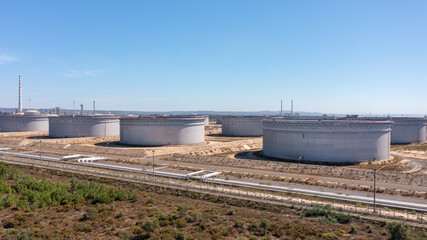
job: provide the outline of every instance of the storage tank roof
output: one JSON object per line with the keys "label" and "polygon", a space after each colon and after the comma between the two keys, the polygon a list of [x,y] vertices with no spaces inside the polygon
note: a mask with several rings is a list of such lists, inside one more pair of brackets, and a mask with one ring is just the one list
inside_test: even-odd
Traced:
{"label": "storage tank roof", "polygon": [[26,116],[36,115],[40,115],[40,112],[34,109],[31,109],[24,112],[25,117]]}
{"label": "storage tank roof", "polygon": [[268,122],[282,124],[297,124],[318,125],[340,125],[365,124],[390,124],[393,122],[384,120],[380,121],[372,120],[320,120],[322,119],[316,120],[283,120],[269,119],[265,119],[267,120],[263,120],[263,122]]}
{"label": "storage tank roof", "polygon": [[119,119],[120,117],[121,116],[113,115],[54,115],[55,117],[62,118],[82,119]]}
{"label": "storage tank roof", "polygon": [[205,118],[204,116],[186,115],[173,115],[169,116],[159,115],[156,115],[152,116],[147,116],[127,117],[123,117],[120,119],[127,120],[133,120],[152,121],[164,121],[183,120],[203,120],[203,122]]}

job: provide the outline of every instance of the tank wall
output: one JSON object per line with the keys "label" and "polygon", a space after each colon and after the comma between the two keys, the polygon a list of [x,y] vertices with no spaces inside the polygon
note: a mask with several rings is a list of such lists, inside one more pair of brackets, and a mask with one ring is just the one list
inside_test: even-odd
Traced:
{"label": "tank wall", "polygon": [[206,114],[205,119],[204,125],[207,126],[209,125],[209,115],[207,115]]}
{"label": "tank wall", "polygon": [[423,122],[403,122],[401,123],[396,121],[392,126],[391,141],[392,144],[404,144],[420,142],[426,142],[426,130],[427,132],[426,122],[422,121]]}
{"label": "tank wall", "polygon": [[222,135],[227,136],[254,137],[263,135],[262,118],[253,119],[237,118],[229,118],[223,117],[222,120]]}
{"label": "tank wall", "polygon": [[60,118],[51,118],[49,121],[49,136],[57,138],[66,137],[98,137],[117,136],[120,134],[119,119],[98,119]]}
{"label": "tank wall", "polygon": [[263,135],[263,151],[264,155],[277,158],[296,160],[310,161],[343,163],[348,162],[357,162],[381,160],[389,159],[390,155],[390,131],[362,131],[358,130],[346,132],[344,131],[298,131],[298,129],[290,130],[278,129],[265,127]]}
{"label": "tank wall", "polygon": [[120,142],[124,144],[148,146],[177,145],[195,144],[204,142],[204,119],[193,121],[163,121],[155,122],[157,121],[148,122],[150,121],[131,120],[121,119],[120,126]]}
{"label": "tank wall", "polygon": [[217,115],[216,118],[216,124],[222,124],[222,120],[223,116],[221,115]]}
{"label": "tank wall", "polygon": [[35,131],[48,131],[48,117],[40,117],[18,116],[0,116],[0,132],[12,132]]}

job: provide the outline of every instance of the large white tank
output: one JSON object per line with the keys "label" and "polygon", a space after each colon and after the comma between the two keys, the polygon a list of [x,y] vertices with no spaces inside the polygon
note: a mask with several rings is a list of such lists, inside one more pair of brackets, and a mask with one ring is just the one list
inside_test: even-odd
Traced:
{"label": "large white tank", "polygon": [[20,115],[4,115],[0,117],[0,132],[12,132],[35,131],[48,131],[48,116],[38,115],[33,116],[29,115],[28,116]]}
{"label": "large white tank", "polygon": [[335,163],[353,163],[389,159],[390,155],[390,143],[391,121],[385,121],[316,120],[315,120],[263,120],[263,154],[270,157],[293,160]]}
{"label": "large white tank", "polygon": [[221,120],[222,122],[222,135],[227,136],[252,137],[261,136],[263,135],[262,120],[266,117],[259,116],[222,116]]}
{"label": "large white tank", "polygon": [[426,133],[427,129],[426,125],[427,123],[427,119],[423,118],[392,118],[393,124],[392,123],[391,142],[393,144],[404,144],[422,142],[426,142]]}
{"label": "large white tank", "polygon": [[114,116],[76,116],[70,115],[68,116],[65,115],[57,117],[49,117],[49,136],[54,138],[75,137],[97,137],[118,136],[120,132],[119,122],[119,118]]}
{"label": "large white tank", "polygon": [[209,125],[209,115],[203,115],[204,118],[205,116],[205,120],[204,125],[207,126]]}
{"label": "large white tank", "polygon": [[195,144],[204,142],[204,129],[205,117],[201,116],[171,116],[165,117],[156,116],[152,117],[122,118],[120,120],[120,143],[125,144],[147,146],[180,145]]}

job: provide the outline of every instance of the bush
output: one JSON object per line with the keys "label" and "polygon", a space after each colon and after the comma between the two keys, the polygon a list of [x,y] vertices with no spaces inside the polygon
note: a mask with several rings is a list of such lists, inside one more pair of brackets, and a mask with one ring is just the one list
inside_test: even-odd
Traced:
{"label": "bush", "polygon": [[177,208],[177,210],[179,214],[181,217],[185,215],[188,210],[188,206],[184,205],[178,205]]}
{"label": "bush", "polygon": [[139,198],[138,195],[131,190],[128,194],[128,199],[132,202],[137,202]]}
{"label": "bush", "polygon": [[5,198],[0,201],[0,207],[1,209],[10,207],[15,204],[19,201],[19,199],[18,195],[14,194],[8,194]]}
{"label": "bush", "polygon": [[156,197],[152,196],[148,199],[147,198],[146,204],[153,204],[155,202],[155,198]]}
{"label": "bush", "polygon": [[325,233],[321,234],[321,237],[328,240],[333,240],[338,239],[338,236],[334,233]]}
{"label": "bush", "polygon": [[351,226],[351,228],[349,232],[351,234],[357,234],[357,229],[353,226]]}
{"label": "bush", "polygon": [[183,232],[178,232],[176,238],[178,240],[186,240],[187,238],[185,233]]}
{"label": "bush", "polygon": [[339,213],[335,215],[335,217],[339,223],[344,224],[349,223],[351,221],[352,217],[352,216],[340,213]]}
{"label": "bush", "polygon": [[109,196],[106,192],[102,192],[98,194],[97,194],[94,199],[94,203],[104,203],[104,204],[112,202],[111,201],[111,200]]}
{"label": "bush", "polygon": [[82,220],[84,221],[87,220],[92,220],[96,218],[98,214],[98,213],[97,209],[93,208],[94,207],[89,207],[86,212],[83,216]]}
{"label": "bush", "polygon": [[179,228],[183,228],[186,227],[186,221],[183,219],[181,218],[179,218],[174,221],[176,226]]}
{"label": "bush", "polygon": [[235,213],[234,210],[230,210],[227,214],[229,216],[235,215],[233,214]]}
{"label": "bush", "polygon": [[345,224],[350,222],[352,218],[352,216],[341,213],[337,213],[333,211],[331,205],[327,204],[329,205],[324,206],[316,205],[306,211],[305,216],[308,217],[324,217],[323,221],[335,223],[337,221],[342,224]]}
{"label": "bush", "polygon": [[5,238],[7,240],[16,240],[14,239],[23,240],[28,240],[33,239],[34,235],[34,233],[32,229],[13,229],[15,230],[7,231]]}
{"label": "bush", "polygon": [[259,226],[264,230],[264,235],[266,235],[267,231],[270,226],[270,224],[268,220],[266,219],[262,219]]}
{"label": "bush", "polygon": [[141,227],[148,233],[154,232],[159,226],[159,224],[157,220],[157,219],[152,220],[150,219],[142,223]]}
{"label": "bush", "polygon": [[410,239],[409,234],[409,229],[407,224],[400,222],[393,222],[388,225],[388,229],[391,236],[389,239],[392,240],[408,240]]}
{"label": "bush", "polygon": [[133,233],[125,231],[117,233],[117,236],[122,240],[130,240],[135,238],[135,235]]}

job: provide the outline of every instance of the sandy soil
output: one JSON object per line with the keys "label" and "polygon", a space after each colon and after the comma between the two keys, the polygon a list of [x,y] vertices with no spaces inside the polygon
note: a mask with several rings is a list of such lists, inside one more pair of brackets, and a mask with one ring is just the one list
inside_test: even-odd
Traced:
{"label": "sandy soil", "polygon": [[257,150],[262,148],[262,138],[251,138],[225,137],[218,134],[218,127],[214,126],[206,131],[205,142],[198,144],[179,146],[148,147],[132,146],[119,144],[119,136],[109,137],[96,137],[74,138],[49,138],[46,133],[35,132],[27,133],[9,133],[0,135],[0,143],[5,144],[28,146],[37,146],[41,145],[48,148],[63,149],[78,151],[82,151],[94,153],[100,153],[116,155],[121,155],[137,157],[146,157],[151,156],[154,149],[154,156],[160,156],[174,154],[207,155],[211,155],[251,150]]}

